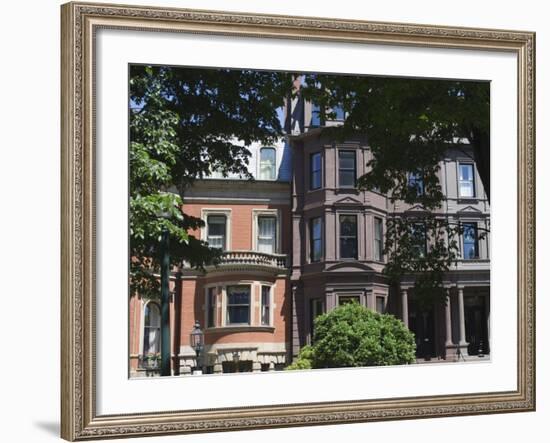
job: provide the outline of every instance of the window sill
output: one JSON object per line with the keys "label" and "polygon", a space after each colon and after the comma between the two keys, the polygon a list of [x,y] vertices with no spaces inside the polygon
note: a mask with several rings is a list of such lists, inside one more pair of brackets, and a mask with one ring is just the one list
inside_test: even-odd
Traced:
{"label": "window sill", "polygon": [[229,325],[227,326],[210,327],[205,329],[205,332],[210,333],[217,333],[240,332],[274,332],[275,328],[273,326],[263,325]]}

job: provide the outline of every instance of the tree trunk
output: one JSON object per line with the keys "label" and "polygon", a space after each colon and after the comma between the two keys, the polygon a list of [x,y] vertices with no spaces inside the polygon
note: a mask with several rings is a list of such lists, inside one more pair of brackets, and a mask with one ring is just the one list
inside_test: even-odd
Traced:
{"label": "tree trunk", "polygon": [[490,203],[490,140],[489,131],[484,131],[474,127],[471,132],[472,136],[470,137],[470,141],[474,149],[474,158],[487,198]]}

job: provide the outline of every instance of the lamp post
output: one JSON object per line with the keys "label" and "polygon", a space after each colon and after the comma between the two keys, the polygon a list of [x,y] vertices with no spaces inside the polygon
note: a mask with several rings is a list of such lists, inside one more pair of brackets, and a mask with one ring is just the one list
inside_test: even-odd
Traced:
{"label": "lamp post", "polygon": [[161,327],[161,376],[171,376],[170,351],[170,315],[169,310],[170,298],[169,285],[170,267],[169,244],[169,233],[166,229],[162,231],[161,244]]}
{"label": "lamp post", "polygon": [[201,355],[204,345],[204,334],[200,327],[200,324],[198,320],[196,320],[192,331],[190,335],[190,343],[191,347],[195,350],[196,354],[197,368],[200,368],[193,373],[202,374],[202,370],[200,361]]}

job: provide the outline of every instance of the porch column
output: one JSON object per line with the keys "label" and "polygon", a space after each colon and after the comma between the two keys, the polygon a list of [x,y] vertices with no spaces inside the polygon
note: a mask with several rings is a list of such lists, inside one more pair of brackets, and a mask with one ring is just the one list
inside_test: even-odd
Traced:
{"label": "porch column", "polygon": [[464,287],[457,287],[458,308],[459,334],[459,343],[457,347],[457,358],[465,360],[468,356],[468,343],[466,340],[465,324],[464,301]]}
{"label": "porch column", "polygon": [[450,291],[451,290],[447,289],[447,293],[445,309],[445,335],[446,339],[445,344],[445,360],[451,360],[457,358],[456,347],[452,339],[452,325],[451,306],[451,302]]}
{"label": "porch column", "polygon": [[446,347],[453,346],[454,346],[452,339],[452,334],[451,311],[451,299],[450,299],[448,290],[447,289],[447,293],[445,309],[445,321],[446,331],[445,329],[446,335]]}
{"label": "porch column", "polygon": [[409,326],[408,317],[408,290],[406,289],[401,289],[401,300],[402,316],[402,320],[405,325],[408,329]]}

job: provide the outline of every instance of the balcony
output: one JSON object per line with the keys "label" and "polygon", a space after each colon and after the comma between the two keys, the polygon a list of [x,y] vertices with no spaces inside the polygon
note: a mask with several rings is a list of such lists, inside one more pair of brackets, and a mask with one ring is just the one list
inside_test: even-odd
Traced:
{"label": "balcony", "polygon": [[220,263],[216,266],[211,266],[207,267],[207,271],[211,272],[217,270],[260,270],[268,271],[276,273],[284,272],[288,270],[287,258],[287,254],[272,254],[253,251],[223,251]]}

